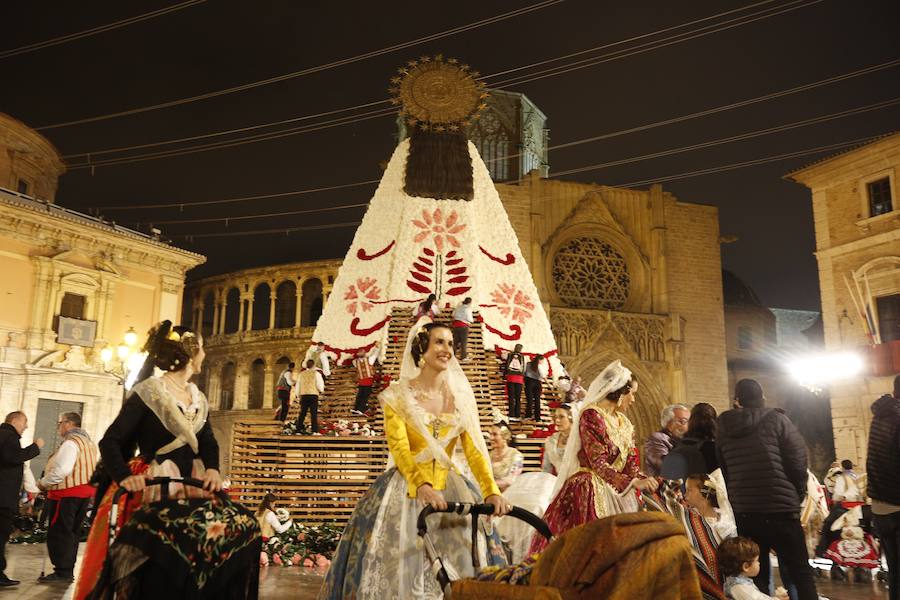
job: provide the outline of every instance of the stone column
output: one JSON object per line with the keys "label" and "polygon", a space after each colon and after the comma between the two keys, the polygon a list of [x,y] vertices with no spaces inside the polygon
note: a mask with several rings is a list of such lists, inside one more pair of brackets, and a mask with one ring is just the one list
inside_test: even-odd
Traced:
{"label": "stone column", "polygon": [[219,332],[218,328],[220,315],[220,304],[218,300],[215,300],[212,328],[212,335],[217,335]]}
{"label": "stone column", "polygon": [[239,332],[244,330],[245,317],[246,305],[246,299],[244,295],[241,295],[239,301],[239,319],[238,330]]}
{"label": "stone column", "polygon": [[268,325],[268,329],[272,330],[275,326],[275,312],[276,300],[277,296],[273,286],[271,293],[270,294],[269,321]]}
{"label": "stone column", "polygon": [[47,309],[46,305],[49,300],[51,284],[51,264],[49,259],[45,257],[33,257],[35,278],[34,291],[34,300],[32,308],[31,326],[28,331],[27,347],[32,348],[42,348],[43,334],[47,327],[44,317]]}
{"label": "stone column", "polygon": [[236,375],[235,382],[234,399],[232,409],[245,409],[248,407],[249,393],[249,385],[250,375],[247,369],[239,366],[243,357],[236,359]]}
{"label": "stone column", "polygon": [[654,184],[649,188],[649,193],[652,221],[650,243],[651,249],[650,256],[652,312],[663,315],[669,311],[668,282],[666,255],[667,257],[666,240],[667,228],[665,218],[665,200],[661,184]]}
{"label": "stone column", "polygon": [[205,308],[204,301],[200,300],[197,306],[197,318],[195,331],[200,332],[202,331],[203,321],[203,316]]}
{"label": "stone column", "polygon": [[298,285],[296,287],[296,295],[295,318],[295,327],[300,327],[301,325],[302,294],[302,282],[298,281]]}
{"label": "stone column", "polygon": [[227,304],[227,300],[224,296],[221,304],[220,321],[219,332],[225,334],[226,317],[228,302]]}
{"label": "stone column", "polygon": [[273,377],[273,370],[270,363],[272,359],[271,358],[266,362],[264,373],[263,399],[260,408],[273,408],[276,406],[276,402]]}
{"label": "stone column", "polygon": [[251,295],[247,300],[246,325],[246,331],[252,331],[253,312],[254,304],[254,299]]}

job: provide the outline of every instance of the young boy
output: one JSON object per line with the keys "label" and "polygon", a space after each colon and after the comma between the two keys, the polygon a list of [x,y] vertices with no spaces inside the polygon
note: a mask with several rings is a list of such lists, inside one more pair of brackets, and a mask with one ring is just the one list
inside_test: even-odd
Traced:
{"label": "young boy", "polygon": [[722,541],[718,548],[718,555],[720,568],[725,580],[724,589],[726,596],[729,600],[788,600],[788,593],[782,588],[776,589],[776,596],[770,596],[759,591],[752,580],[759,572],[759,546],[749,538],[737,536]]}

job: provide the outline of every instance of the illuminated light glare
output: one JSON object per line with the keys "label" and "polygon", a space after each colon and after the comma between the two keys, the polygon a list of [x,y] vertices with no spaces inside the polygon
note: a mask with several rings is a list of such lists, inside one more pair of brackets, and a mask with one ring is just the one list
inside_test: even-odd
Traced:
{"label": "illuminated light glare", "polygon": [[127,345],[133,348],[137,344],[138,336],[133,327],[129,327],[128,331],[124,335],[124,340]]}
{"label": "illuminated light glare", "polygon": [[838,354],[824,355],[809,357],[791,362],[788,366],[789,371],[794,379],[803,386],[816,386],[853,377],[863,371],[864,362],[858,355],[851,353],[840,353]]}
{"label": "illuminated light glare", "polygon": [[109,346],[102,348],[100,353],[101,359],[104,363],[109,363],[112,359],[113,351]]}
{"label": "illuminated light glare", "polygon": [[129,356],[125,366],[126,372],[126,376],[124,382],[125,389],[128,390],[134,385],[134,382],[140,371],[146,358],[147,354],[146,352],[138,352]]}
{"label": "illuminated light glare", "polygon": [[128,357],[131,352],[130,347],[125,344],[120,344],[117,348],[117,354],[120,360],[125,361]]}

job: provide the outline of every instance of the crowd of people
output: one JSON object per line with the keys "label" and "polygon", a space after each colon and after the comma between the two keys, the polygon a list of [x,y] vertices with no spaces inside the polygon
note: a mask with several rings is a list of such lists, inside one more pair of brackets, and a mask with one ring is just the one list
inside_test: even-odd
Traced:
{"label": "crowd of people", "polygon": [[[585,390],[579,377],[565,382],[565,402],[552,405],[553,433],[545,438],[541,471],[523,472],[524,457],[506,420],[499,421],[483,436],[476,399],[457,356],[465,344],[459,311],[450,327],[433,322],[438,308],[427,301],[417,308],[418,319],[407,337],[399,377],[379,394],[390,458],[387,468],[358,502],[342,536],[321,591],[320,598],[440,598],[442,591],[417,541],[416,516],[423,505],[444,511],[450,501],[487,503],[493,506],[495,523],[481,522],[473,532],[466,517],[444,514],[431,542],[455,578],[479,577],[471,556],[483,567],[497,569],[513,564],[520,582],[553,543],[505,515],[516,505],[542,516],[556,537],[607,518],[650,511],[675,519],[687,534],[703,598],[817,600],[818,596],[807,549],[808,508],[818,502],[802,436],[783,410],[768,407],[760,384],[749,378],[736,382],[732,409],[719,415],[711,404],[669,405],[660,412],[660,427],[638,446],[628,412],[639,399],[639,380],[619,361],[612,361]],[[145,346],[149,356],[123,408],[97,445],[87,436],[78,413],[62,413],[57,428],[62,443],[49,458],[43,474],[30,488],[28,461],[41,454],[42,439],[22,448],[19,440],[29,424],[25,413],[11,412],[0,427],[0,587],[19,583],[5,576],[4,550],[23,488],[46,492],[49,503],[48,554],[54,570],[40,581],[72,583],[82,523],[93,497],[93,519],[74,599],[94,598],[140,581],[147,596],[161,590],[138,578],[139,563],[120,565],[111,579],[107,541],[114,493],[121,487],[132,494],[120,508],[125,519],[161,497],[159,486],[147,486],[148,479],[160,476],[193,477],[203,482],[201,491],[172,483],[168,492],[178,498],[199,498],[222,489],[218,445],[209,422],[209,403],[190,378],[201,369],[205,354],[201,335],[165,321],[154,328]],[[825,508],[815,553],[845,567],[880,566],[879,547],[886,559],[891,600],[897,599],[900,531],[900,376],[892,393],[874,402],[866,474],[860,475],[849,460],[833,466],[824,481],[832,506]],[[278,379],[279,412],[286,416],[285,396],[301,400],[301,424],[308,412],[316,430],[318,397],[323,391],[328,355],[315,343],[298,374],[290,364]],[[250,525],[217,531],[220,545],[238,547],[253,535],[268,537],[286,529],[275,513],[274,496],[265,497]],[[529,365],[541,379],[540,358],[525,360],[520,346],[504,357],[508,386],[527,386]],[[378,346],[353,358],[359,380],[356,411],[368,405]],[[776,588],[769,555],[776,554],[782,586]],[[525,409],[532,414],[541,401],[539,392]],[[511,393],[508,420],[517,415]],[[519,371],[524,381],[508,380]]]}

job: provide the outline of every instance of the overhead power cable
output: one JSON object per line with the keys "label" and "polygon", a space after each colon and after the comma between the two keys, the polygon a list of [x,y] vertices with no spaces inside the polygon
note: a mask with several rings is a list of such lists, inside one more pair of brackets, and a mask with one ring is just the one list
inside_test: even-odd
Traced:
{"label": "overhead power cable", "polygon": [[[712,174],[817,154],[822,152],[839,150],[868,142],[881,136],[871,136],[843,142],[804,149],[798,151],[763,157],[756,159],[675,174],[656,178],[617,184],[613,187],[633,187]],[[197,238],[228,237],[239,236],[287,234],[299,231],[337,229],[358,226],[360,221],[285,228],[262,229],[234,232],[235,231],[182,234],[173,234],[168,237],[190,240]]]}
{"label": "overhead power cable", "polygon": [[900,104],[900,97],[856,108],[786,124],[700,143],[643,155],[554,172],[552,176],[561,176],[580,173],[668,156],[763,136],[830,121]]}
{"label": "overhead power cable", "polygon": [[785,4],[764,9],[751,15],[743,15],[730,20],[702,27],[694,32],[686,32],[674,35],[664,39],[646,42],[635,47],[616,51],[603,55],[582,59],[569,64],[545,69],[541,71],[511,78],[492,85],[492,87],[503,89],[523,84],[585,68],[631,56],[648,52],[661,48],[688,41],[786,13],[821,3],[826,0],[793,0]]}
{"label": "overhead power cable", "polygon": [[[307,119],[384,104],[389,100],[370,102],[352,107],[263,124],[173,140],[66,155],[64,158],[86,157],[86,161],[69,167],[73,169],[121,164],[157,159],[235,146],[237,140],[251,143],[306,133],[317,129],[296,129],[285,131],[283,136],[273,131],[274,137],[256,136],[225,142],[220,146],[211,144],[206,146],[180,149],[178,153],[153,153],[95,161],[94,156],[112,153],[118,153],[162,145],[193,141],[205,138],[235,133]],[[622,50],[605,54],[589,59],[597,62],[585,63],[581,61],[571,69],[563,69],[568,65],[562,65],[541,72],[535,76],[535,80],[557,75],[651,50],[744,24],[803,7],[793,6],[773,13],[768,9],[725,22],[729,26],[716,30],[721,24],[709,26],[702,33],[688,32],[646,44],[634,52]],[[500,72],[506,73],[550,62],[554,62],[582,54],[615,46],[689,26],[762,5],[769,4],[776,0],[765,0],[758,3],[656,31],[555,58]],[[505,82],[496,87],[500,88],[530,82],[526,75],[517,79],[514,84]],[[338,124],[352,124],[359,121],[349,116]],[[794,0],[793,4],[819,2],[823,0]],[[498,74],[494,74],[484,77],[488,80]],[[386,111],[385,115],[393,114],[397,111]],[[375,117],[362,117],[362,121]],[[682,37],[689,34],[696,34],[689,37]]]}
{"label": "overhead power cable", "polygon": [[[830,121],[900,104],[900,96],[893,99],[839,112],[745,133],[700,143],[622,159],[554,172],[549,176],[557,177],[635,163],[745,140]],[[157,221],[153,224],[176,224],[221,222],[227,226],[230,222],[235,221],[292,216],[300,214],[329,212],[364,207],[369,203],[360,203],[330,207],[223,217],[218,217]]]}
{"label": "overhead power cable", "polygon": [[881,136],[872,136],[865,138],[859,138],[854,140],[787,153],[769,156],[757,159],[728,164],[716,167],[701,169],[655,178],[615,184],[615,187],[634,187],[707,175],[790,159],[828,151],[833,151],[862,144],[875,139]]}
{"label": "overhead power cable", "polygon": [[167,108],[231,94],[296,78],[405,49],[468,31],[547,8],[563,2],[565,0],[544,0],[534,4],[440,32],[358,55],[303,69],[274,77],[193,96],[113,113],[36,127],[37,131],[42,131],[75,125],[95,122]]}
{"label": "overhead power cable", "polygon": [[[550,146],[548,150],[563,149],[586,143],[590,143],[698,118],[809,90],[900,65],[900,59],[897,59],[818,81],[713,108],[643,125]],[[338,186],[331,186],[271,194],[187,203],[172,203],[95,207],[96,210],[133,210],[167,208],[177,207],[181,209],[214,204],[224,204],[319,192],[378,183],[378,180],[369,180]],[[522,153],[518,153],[487,160],[489,162],[518,157]]]}
{"label": "overhead power cable", "polygon": [[0,60],[19,55],[89,37],[164,15],[206,2],[206,0],[190,0],[181,3],[104,25],[99,26],[86,30],[46,40],[7,50],[0,50]]}

